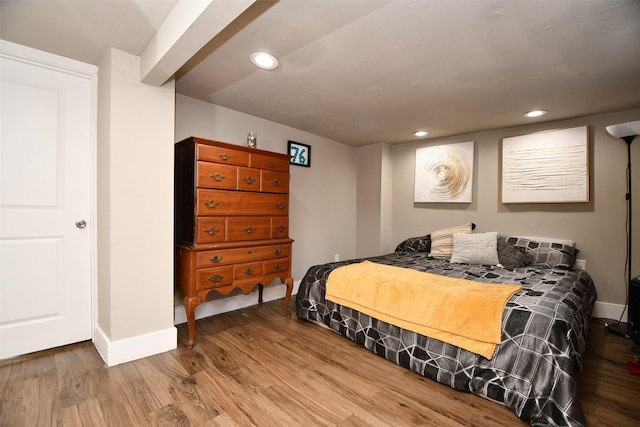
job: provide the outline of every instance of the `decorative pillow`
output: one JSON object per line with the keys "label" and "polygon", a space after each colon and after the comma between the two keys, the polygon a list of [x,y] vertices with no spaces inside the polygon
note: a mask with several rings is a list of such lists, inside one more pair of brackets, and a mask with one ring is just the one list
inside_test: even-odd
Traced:
{"label": "decorative pillow", "polygon": [[453,233],[453,250],[450,263],[462,263],[486,265],[497,265],[499,261],[497,250],[497,232],[489,232],[485,233]]}
{"label": "decorative pillow", "polygon": [[511,270],[518,268],[529,266],[533,261],[533,257],[531,255],[527,254],[524,248],[514,246],[513,242],[507,242],[506,238],[500,236],[497,240],[497,249],[499,261],[503,268]]}
{"label": "decorative pillow", "polygon": [[453,251],[453,233],[470,233],[476,226],[472,223],[468,223],[463,225],[438,230],[431,233],[431,246],[430,255],[433,257],[443,259],[450,259]]}
{"label": "decorative pillow", "polygon": [[512,243],[515,247],[524,249],[526,253],[532,257],[532,261],[531,265],[537,265],[552,268],[572,268],[575,262],[576,256],[579,251],[573,245],[565,243],[568,241],[559,241],[555,242],[551,241],[543,242],[528,239],[521,237],[505,237],[507,242]]}
{"label": "decorative pillow", "polygon": [[566,245],[575,247],[576,245],[576,241],[572,240],[555,238],[540,236],[517,236],[520,238],[529,239],[527,240],[545,243],[557,243],[564,244]]}
{"label": "decorative pillow", "polygon": [[431,247],[431,242],[430,235],[425,235],[427,236],[413,237],[409,238],[400,243],[396,248],[394,252],[429,252]]}

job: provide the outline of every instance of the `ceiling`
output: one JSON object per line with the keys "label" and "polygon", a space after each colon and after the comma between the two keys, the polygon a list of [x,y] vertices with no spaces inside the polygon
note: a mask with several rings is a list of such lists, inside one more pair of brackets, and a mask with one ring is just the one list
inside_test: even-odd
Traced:
{"label": "ceiling", "polygon": [[[412,130],[425,129],[431,138],[630,109],[640,107],[640,1],[593,0],[571,1],[408,0],[390,1],[279,0],[255,2],[178,70],[175,76],[178,93],[280,123],[353,146],[384,142],[394,144],[413,140]],[[174,0],[1,1],[0,35],[3,39],[96,65],[109,48],[114,47],[139,56],[178,1]],[[248,61],[250,52],[264,50],[277,56],[281,65],[274,71],[259,70]],[[539,119],[526,119],[521,114],[536,107],[550,111]],[[218,1],[219,7],[225,8],[225,1]]]}

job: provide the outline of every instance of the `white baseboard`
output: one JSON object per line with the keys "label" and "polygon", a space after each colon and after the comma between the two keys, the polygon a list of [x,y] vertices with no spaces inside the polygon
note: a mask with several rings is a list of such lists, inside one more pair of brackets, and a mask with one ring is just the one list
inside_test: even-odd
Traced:
{"label": "white baseboard", "polygon": [[100,327],[96,324],[94,336],[94,345],[105,362],[108,367],[150,356],[177,348],[177,329],[173,327],[147,334],[116,341],[111,341]]}
{"label": "white baseboard", "polygon": [[621,304],[616,304],[596,301],[592,314],[592,317],[596,318],[611,319],[618,320],[622,317],[621,322],[627,322],[627,310],[624,310],[626,306]]}
{"label": "white baseboard", "polygon": [[[248,295],[241,294],[230,296],[221,296],[212,291],[212,300],[207,301],[197,306],[195,313],[195,318],[199,319],[223,313],[258,304],[257,290]],[[266,302],[282,298],[285,296],[286,285],[273,285],[263,288],[263,301]],[[182,301],[178,299],[174,310],[174,324],[177,325],[187,322],[185,309]],[[292,301],[299,288],[300,281],[294,281],[292,296]]]}

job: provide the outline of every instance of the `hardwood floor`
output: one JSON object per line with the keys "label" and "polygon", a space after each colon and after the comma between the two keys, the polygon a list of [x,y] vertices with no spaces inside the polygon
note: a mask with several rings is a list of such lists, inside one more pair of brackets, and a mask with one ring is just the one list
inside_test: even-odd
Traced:
{"label": "hardwood floor", "polygon": [[[90,341],[11,359],[0,363],[0,426],[320,426],[528,426],[505,407],[468,393],[458,392],[397,366],[332,332],[299,319],[282,315],[282,299],[272,302],[197,321],[197,343],[191,351],[180,344],[176,350],[110,368],[106,368]],[[640,377],[629,375],[624,365],[632,356],[627,351],[630,341],[605,333],[601,321],[593,320],[584,361],[584,370],[578,377],[580,397],[590,426],[640,426]],[[186,337],[186,325],[179,325],[180,341]]]}

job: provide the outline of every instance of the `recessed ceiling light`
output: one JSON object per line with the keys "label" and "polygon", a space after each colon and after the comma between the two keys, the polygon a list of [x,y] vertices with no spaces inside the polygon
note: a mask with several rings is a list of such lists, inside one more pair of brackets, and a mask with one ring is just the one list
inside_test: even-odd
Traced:
{"label": "recessed ceiling light", "polygon": [[420,137],[428,135],[428,132],[426,131],[421,130],[419,131],[414,131],[413,134],[415,136]]}
{"label": "recessed ceiling light", "polygon": [[268,53],[264,52],[254,52],[250,54],[250,59],[253,64],[261,69],[272,70],[278,67],[279,63],[277,59],[272,55]]}
{"label": "recessed ceiling light", "polygon": [[547,114],[547,111],[545,110],[533,110],[523,114],[525,117],[530,118],[540,117],[541,116]]}

